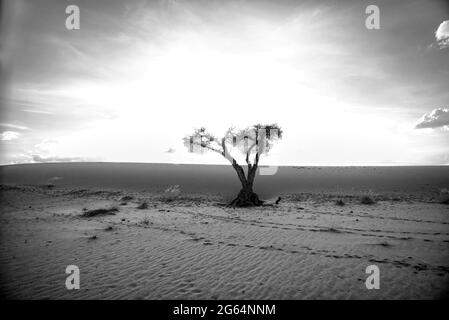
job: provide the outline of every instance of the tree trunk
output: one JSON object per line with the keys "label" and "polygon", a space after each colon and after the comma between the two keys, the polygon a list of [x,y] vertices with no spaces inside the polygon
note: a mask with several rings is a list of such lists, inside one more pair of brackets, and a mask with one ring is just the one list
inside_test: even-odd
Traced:
{"label": "tree trunk", "polygon": [[239,207],[260,206],[264,203],[260,200],[257,194],[253,192],[254,191],[250,188],[242,188],[237,196],[230,204],[232,206]]}
{"label": "tree trunk", "polygon": [[236,171],[239,178],[242,184],[242,188],[237,196],[230,204],[231,206],[238,207],[259,206],[263,204],[263,201],[260,200],[257,194],[253,192],[253,184],[255,173],[257,167],[253,167],[248,173],[248,179],[246,178],[244,173],[243,168],[234,161],[232,165]]}

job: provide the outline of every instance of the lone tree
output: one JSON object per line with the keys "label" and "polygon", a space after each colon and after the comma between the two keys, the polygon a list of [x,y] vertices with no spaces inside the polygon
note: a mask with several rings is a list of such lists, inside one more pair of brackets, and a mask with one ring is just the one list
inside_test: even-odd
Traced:
{"label": "lone tree", "polygon": [[[242,188],[237,196],[230,204],[232,206],[244,207],[245,206],[261,206],[263,202],[253,190],[253,186],[261,155],[269,153],[275,142],[282,138],[282,129],[276,124],[263,125],[258,124],[251,127],[240,130],[233,128],[228,129],[222,138],[218,138],[209,132],[204,128],[195,129],[192,135],[188,135],[184,137],[184,145],[188,148],[190,152],[203,153],[207,151],[212,151],[221,155],[229,161],[235,170],[242,185]],[[231,151],[238,151],[244,155],[247,165],[246,173],[242,166],[239,164],[231,154]]]}

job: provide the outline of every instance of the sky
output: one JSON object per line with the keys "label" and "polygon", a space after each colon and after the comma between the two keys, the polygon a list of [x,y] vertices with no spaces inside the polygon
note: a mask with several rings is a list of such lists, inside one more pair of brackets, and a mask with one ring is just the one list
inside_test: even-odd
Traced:
{"label": "sky", "polygon": [[[189,153],[181,139],[198,127],[204,126],[219,137],[229,126],[246,127],[258,123],[277,123],[283,128],[283,138],[261,164],[293,165],[449,165],[449,5],[444,1],[415,0],[407,1],[252,1],[174,0],[146,1],[8,0],[3,2],[1,23],[0,134],[0,164],[72,161],[148,162],[225,164],[227,160],[214,153],[201,155]],[[77,5],[80,10],[80,30],[66,29],[67,5]],[[367,5],[378,5],[380,29],[369,29],[365,26]]]}

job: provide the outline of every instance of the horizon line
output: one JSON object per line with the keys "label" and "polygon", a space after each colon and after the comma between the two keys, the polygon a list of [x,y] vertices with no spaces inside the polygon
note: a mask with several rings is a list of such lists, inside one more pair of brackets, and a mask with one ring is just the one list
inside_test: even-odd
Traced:
{"label": "horizon line", "polygon": [[[134,164],[139,165],[143,164],[152,165],[188,165],[211,166],[230,166],[227,164],[216,164],[194,163],[181,163],[159,162],[127,162],[105,161],[57,161],[53,162],[38,162],[28,163],[0,164],[0,167],[14,166],[31,165],[61,164]],[[259,165],[259,167],[296,167],[300,168],[317,167],[440,167],[449,166],[449,162],[448,164],[385,164],[363,165]],[[242,165],[242,166],[246,167],[246,164]]]}

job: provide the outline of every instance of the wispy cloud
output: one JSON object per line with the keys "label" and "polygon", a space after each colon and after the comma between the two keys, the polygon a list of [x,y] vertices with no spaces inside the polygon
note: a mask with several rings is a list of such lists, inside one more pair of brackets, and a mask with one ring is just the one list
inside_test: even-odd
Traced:
{"label": "wispy cloud", "polygon": [[43,157],[39,155],[33,155],[32,157],[34,162],[44,163],[49,162],[77,162],[84,161],[84,159],[83,158],[75,157],[56,157],[58,156]]}
{"label": "wispy cloud", "polygon": [[30,128],[26,127],[26,126],[14,124],[6,123],[0,123],[0,127],[11,128],[9,129],[26,130],[30,130]]}
{"label": "wispy cloud", "polygon": [[31,113],[41,114],[50,115],[53,113],[48,111],[35,109],[36,110],[30,109],[25,109],[21,111]]}
{"label": "wispy cloud", "polygon": [[6,131],[2,133],[0,133],[0,140],[4,141],[8,141],[16,139],[18,139],[20,135],[18,132],[12,131]]}
{"label": "wispy cloud", "polygon": [[438,108],[431,111],[431,112],[424,115],[419,119],[415,127],[416,129],[427,128],[435,128],[449,126],[449,109],[447,108]]}

